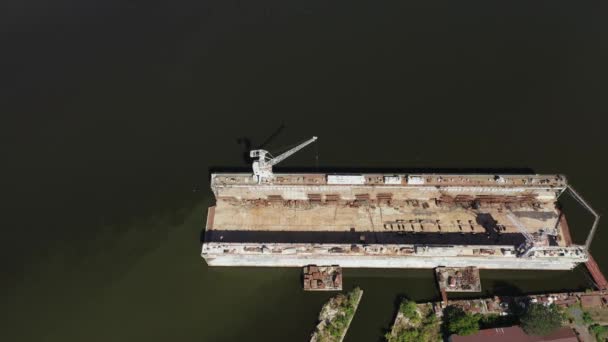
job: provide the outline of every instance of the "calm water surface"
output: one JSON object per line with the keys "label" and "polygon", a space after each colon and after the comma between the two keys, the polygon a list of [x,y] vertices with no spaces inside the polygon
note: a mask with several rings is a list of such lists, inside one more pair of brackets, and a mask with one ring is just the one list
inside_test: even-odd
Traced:
{"label": "calm water surface", "polygon": [[[606,175],[607,163],[605,129],[608,46],[605,5],[601,2],[521,1],[500,2],[406,1],[387,3],[356,1],[265,1],[252,3],[233,1],[176,1],[154,4],[144,1],[63,1],[58,2],[10,1],[2,13],[1,106],[2,190],[2,313],[0,337],[8,341],[304,341],[309,337],[321,305],[331,294],[301,292],[298,269],[252,268],[208,268],[198,254],[206,207],[212,202],[207,180],[212,169],[249,167],[244,152],[261,145],[275,152],[314,134],[320,137],[317,143],[282,163],[284,169],[396,170],[404,168],[532,170],[539,173],[561,172],[602,213],[608,208]],[[438,299],[431,270],[386,270],[346,269],[345,287],[361,286],[366,292],[346,341],[377,341],[391,322],[397,298],[403,294],[420,301]],[[482,271],[484,293],[516,293],[585,288],[590,282],[581,268],[570,272]],[[592,250],[601,267],[608,272],[607,234],[602,223]],[[576,240],[583,240],[590,220],[580,212],[571,209],[571,224]]]}

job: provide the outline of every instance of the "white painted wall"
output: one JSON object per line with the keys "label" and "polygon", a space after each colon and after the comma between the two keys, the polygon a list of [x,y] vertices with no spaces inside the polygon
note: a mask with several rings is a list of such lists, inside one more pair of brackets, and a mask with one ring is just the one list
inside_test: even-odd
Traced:
{"label": "white painted wall", "polygon": [[284,267],[302,267],[309,264],[326,265],[338,265],[347,268],[433,268],[441,266],[454,267],[476,266],[482,269],[509,269],[542,270],[569,270],[575,267],[579,261],[570,260],[562,258],[525,259],[498,257],[436,257],[372,256],[327,256],[319,255],[309,256],[287,255],[227,255],[202,255],[209,266],[239,266]]}

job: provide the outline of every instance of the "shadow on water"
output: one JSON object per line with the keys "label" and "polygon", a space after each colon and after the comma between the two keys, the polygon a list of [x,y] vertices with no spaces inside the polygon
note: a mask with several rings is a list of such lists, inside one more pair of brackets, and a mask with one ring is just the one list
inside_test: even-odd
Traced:
{"label": "shadow on water", "polygon": [[379,328],[378,330],[379,336],[376,342],[385,342],[386,340],[384,337],[386,334],[391,332],[394,321],[399,311],[401,304],[404,300],[410,300],[406,293],[397,293],[393,301],[393,307],[392,314],[387,322],[385,326]]}
{"label": "shadow on water", "polygon": [[496,281],[493,285],[493,290],[494,294],[498,295],[513,296],[519,296],[524,294],[522,290],[518,287],[512,283],[504,281]]}
{"label": "shadow on water", "polygon": [[252,149],[262,149],[266,147],[270,143],[278,137],[285,127],[284,123],[280,123],[282,124],[272,133],[259,145],[254,145],[251,138],[247,137],[240,137],[236,139],[236,143],[243,146],[242,158],[245,163],[251,163],[251,158],[249,154]]}
{"label": "shadow on water", "polygon": [[[559,198],[558,207],[565,213],[573,243],[578,244],[584,244],[593,224],[594,218],[590,213],[567,192]],[[591,249],[593,250],[593,244]]]}

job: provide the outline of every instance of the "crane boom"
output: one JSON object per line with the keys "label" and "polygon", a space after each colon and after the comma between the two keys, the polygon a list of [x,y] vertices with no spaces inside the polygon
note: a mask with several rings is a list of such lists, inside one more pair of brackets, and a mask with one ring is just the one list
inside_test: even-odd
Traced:
{"label": "crane boom", "polygon": [[517,218],[515,218],[513,214],[507,212],[506,216],[520,232],[528,241],[533,242],[534,240],[533,236],[532,236]]}
{"label": "crane boom", "polygon": [[275,165],[289,157],[305,147],[318,139],[314,135],[312,138],[293,148],[270,160],[267,163],[271,165]]}
{"label": "crane boom", "polygon": [[527,230],[519,220],[511,213],[507,213],[506,216],[513,224],[525,238],[526,241],[520,246],[518,248],[520,256],[527,256],[532,249],[535,245],[535,240],[533,236]]}
{"label": "crane boom", "polygon": [[270,179],[273,177],[272,166],[277,164],[305,147],[318,139],[315,135],[312,138],[285,152],[278,156],[274,158],[269,158],[270,153],[267,151],[262,149],[254,150],[250,150],[250,158],[258,158],[258,160],[254,161],[252,166],[254,175],[257,179],[259,183],[266,179]]}

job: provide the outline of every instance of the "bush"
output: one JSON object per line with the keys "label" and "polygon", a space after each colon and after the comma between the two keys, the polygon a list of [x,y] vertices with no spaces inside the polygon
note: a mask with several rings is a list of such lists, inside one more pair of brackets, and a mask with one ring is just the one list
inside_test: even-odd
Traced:
{"label": "bush", "polygon": [[414,327],[412,326],[399,331],[393,336],[390,331],[385,335],[385,339],[390,342],[435,342],[440,340],[439,333],[439,321],[435,314],[431,312],[426,317],[422,318],[416,312],[418,322],[419,321],[420,325]]}
{"label": "bush", "polygon": [[348,301],[350,306],[353,307],[355,306],[362,290],[358,287],[355,287],[353,290],[348,293]]}
{"label": "bush", "polygon": [[420,339],[420,333],[418,330],[414,329],[410,329],[402,332],[398,336],[396,341],[399,342],[410,342],[419,341]]}
{"label": "bush", "polygon": [[583,322],[588,325],[594,323],[594,321],[590,313],[588,312],[583,312],[582,317]]}
{"label": "bush", "polygon": [[555,305],[545,306],[541,304],[533,303],[528,306],[528,307],[524,313],[520,318],[521,326],[526,333],[536,335],[545,335],[550,333],[560,327],[564,318]]}
{"label": "bush", "polygon": [[597,341],[604,341],[608,335],[608,327],[606,326],[601,326],[596,324],[589,326],[589,332],[594,335]]}
{"label": "bush", "polygon": [[464,312],[461,308],[452,306],[448,306],[444,311],[444,324],[447,330],[451,334],[455,334],[463,336],[474,334],[479,331],[479,324],[480,316]]}
{"label": "bush", "polygon": [[414,301],[404,300],[401,304],[399,310],[405,317],[411,320],[412,320],[418,317],[417,307],[415,302]]}
{"label": "bush", "polygon": [[334,318],[327,322],[324,330],[318,331],[319,337],[319,341],[333,341],[340,338],[346,328],[349,321],[354,316],[356,302],[361,293],[361,289],[357,287],[347,294],[339,294],[331,300],[329,304],[332,309],[338,310],[337,314]]}

